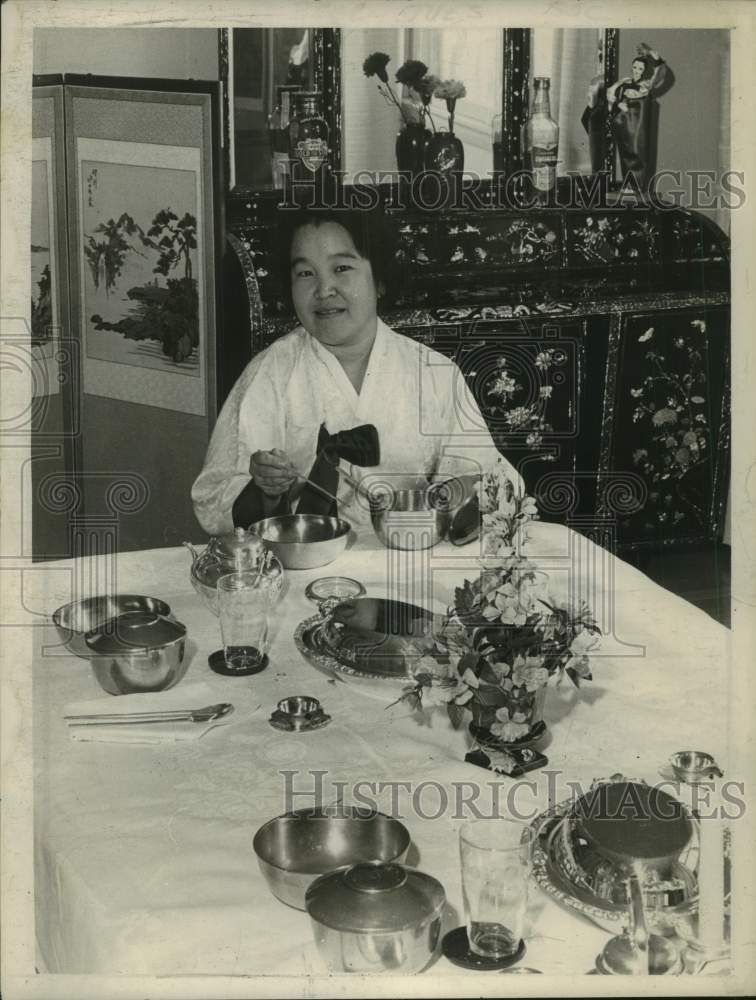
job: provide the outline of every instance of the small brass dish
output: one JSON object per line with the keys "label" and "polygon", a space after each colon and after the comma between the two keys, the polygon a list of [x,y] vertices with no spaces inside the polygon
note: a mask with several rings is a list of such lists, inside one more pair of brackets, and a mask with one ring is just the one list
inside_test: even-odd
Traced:
{"label": "small brass dish", "polygon": [[305,732],[321,728],[330,722],[331,716],[325,713],[318,699],[308,696],[297,695],[281,700],[272,714],[269,721],[273,727],[284,731],[295,732]]}
{"label": "small brass dish", "polygon": [[691,784],[711,780],[714,776],[722,777],[723,773],[717,764],[713,756],[702,751],[685,750],[674,753],[670,759],[671,768],[678,780]]}

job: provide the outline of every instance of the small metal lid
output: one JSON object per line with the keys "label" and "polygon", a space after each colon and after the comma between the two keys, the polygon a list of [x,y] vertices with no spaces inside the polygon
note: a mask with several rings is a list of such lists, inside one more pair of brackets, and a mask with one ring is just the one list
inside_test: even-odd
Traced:
{"label": "small metal lid", "polygon": [[216,549],[220,559],[229,565],[233,566],[240,562],[255,567],[264,550],[264,544],[255,532],[250,529],[245,529],[237,526],[233,532],[217,537],[216,542]]}
{"label": "small metal lid", "polygon": [[351,932],[392,932],[423,925],[440,913],[445,903],[445,892],[440,882],[431,876],[396,863],[364,862],[323,875],[312,883],[306,893],[305,906],[312,919],[332,929]]}
{"label": "small metal lid", "polygon": [[139,649],[161,648],[171,644],[186,636],[186,626],[162,615],[143,611],[133,611],[124,613],[101,624],[86,634],[85,639],[87,646],[97,654],[113,654],[132,653]]}

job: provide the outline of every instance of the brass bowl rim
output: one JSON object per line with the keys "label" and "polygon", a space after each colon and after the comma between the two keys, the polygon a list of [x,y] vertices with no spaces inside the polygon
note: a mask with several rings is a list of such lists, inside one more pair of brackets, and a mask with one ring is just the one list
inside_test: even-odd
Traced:
{"label": "brass bowl rim", "polygon": [[[277,515],[262,519],[250,525],[250,530],[256,534],[262,541],[270,544],[288,546],[322,544],[340,539],[349,533],[352,527],[350,522],[340,517],[332,517],[327,515],[307,514],[300,514]],[[285,526],[293,525],[297,523],[327,524],[333,528],[334,532],[330,537],[312,540],[300,539],[293,541],[285,541],[266,537],[264,533],[265,529],[273,524]]]}
{"label": "brass bowl rim", "polygon": [[[398,830],[406,841],[391,861],[401,856],[410,847],[411,835],[406,826],[398,820],[374,809],[339,804],[338,806],[308,807],[282,814],[267,821],[257,830],[253,838],[253,849],[258,859],[270,867],[285,874],[296,875],[311,875],[318,878],[318,873],[307,872],[297,868],[283,866],[263,855],[258,847],[263,834],[268,828],[282,820],[300,818],[304,820],[311,819],[323,819],[353,821],[364,821],[385,820],[397,825]],[[341,868],[350,867],[355,861],[346,861],[339,865],[335,865],[322,874]]]}

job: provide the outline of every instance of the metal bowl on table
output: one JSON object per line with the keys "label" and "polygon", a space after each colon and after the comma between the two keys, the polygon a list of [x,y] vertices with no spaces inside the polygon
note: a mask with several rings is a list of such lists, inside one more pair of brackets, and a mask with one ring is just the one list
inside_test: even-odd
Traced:
{"label": "metal bowl on table", "polygon": [[334,561],[345,550],[351,526],[345,519],[309,514],[295,514],[267,518],[256,523],[250,528],[278,558],[286,569],[310,569],[326,565]]}
{"label": "metal bowl on table", "polygon": [[296,810],[272,819],[261,827],[254,836],[253,846],[262,872],[272,893],[281,901],[300,910],[305,910],[305,891],[317,876],[362,861],[403,861],[410,845],[410,834],[402,823],[376,811],[340,806],[336,808],[313,808]]}
{"label": "metal bowl on table", "polygon": [[185,659],[186,628],[183,624],[150,612],[133,611],[125,613],[98,626],[86,634],[85,641],[93,656],[92,665],[95,677],[106,692],[114,695],[147,692],[163,691],[175,686],[185,675],[189,661]]}
{"label": "metal bowl on table", "polygon": [[384,483],[370,485],[369,491],[370,511],[372,525],[376,535],[386,547],[404,550],[418,550],[430,548],[446,537],[451,521],[454,502],[446,483],[429,483],[426,479],[398,477]]}
{"label": "metal bowl on table", "polygon": [[139,611],[152,613],[167,617],[171,615],[171,609],[165,602],[153,597],[129,594],[119,594],[106,596],[93,597],[61,606],[52,614],[52,620],[61,639],[70,652],[82,658],[90,658],[94,654],[85,641],[86,633],[107,621],[116,617],[125,612]]}
{"label": "metal bowl on table", "polygon": [[412,974],[422,971],[433,958],[439,943],[443,911],[446,899],[443,887],[435,878],[397,863],[360,863],[322,876],[312,883],[306,892],[306,905],[319,953],[333,973],[369,973]]}

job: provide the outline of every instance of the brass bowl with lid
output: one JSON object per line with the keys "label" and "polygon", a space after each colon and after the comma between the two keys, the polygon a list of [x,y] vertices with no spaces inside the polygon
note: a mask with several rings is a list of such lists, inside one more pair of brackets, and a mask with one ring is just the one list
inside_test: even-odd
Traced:
{"label": "brass bowl with lid", "polygon": [[86,634],[85,640],[92,656],[91,662],[96,679],[105,691],[115,695],[166,690],[176,685],[185,675],[189,661],[185,659],[186,627],[180,623],[152,612],[127,612],[100,625]]}
{"label": "brass bowl with lid", "polygon": [[434,957],[438,947],[446,897],[442,884],[431,876],[398,863],[366,862],[325,874],[312,883],[307,891],[305,902],[319,953],[332,973],[358,973],[414,974],[422,971]]}
{"label": "brass bowl with lid", "polygon": [[86,634],[101,624],[126,612],[137,611],[147,611],[167,617],[171,617],[171,608],[167,603],[154,597],[131,594],[118,594],[92,597],[68,603],[56,609],[52,616],[52,620],[62,641],[70,652],[82,658],[89,659],[93,655],[85,640]]}

